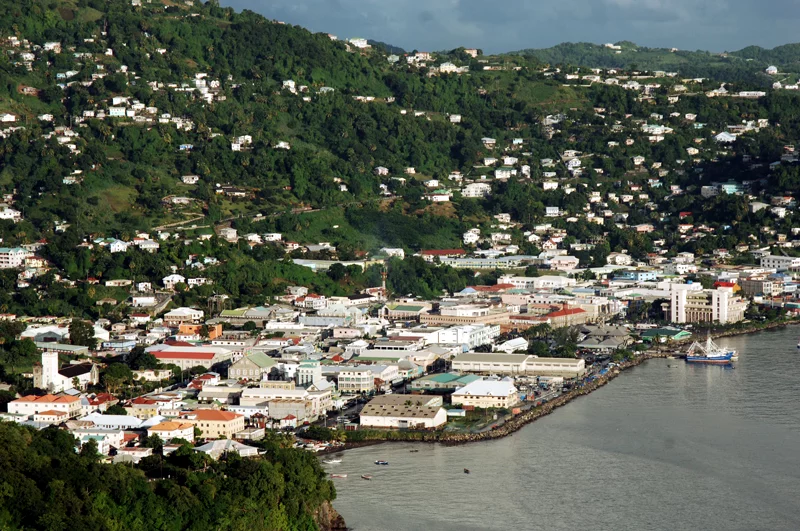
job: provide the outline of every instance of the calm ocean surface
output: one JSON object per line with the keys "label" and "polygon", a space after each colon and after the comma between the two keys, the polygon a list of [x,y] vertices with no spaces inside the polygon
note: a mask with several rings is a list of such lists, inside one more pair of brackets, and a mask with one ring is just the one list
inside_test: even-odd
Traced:
{"label": "calm ocean surface", "polygon": [[[741,356],[734,369],[717,366],[687,365],[683,360],[651,360],[625,373],[605,387],[562,408],[505,439],[457,447],[434,445],[387,444],[344,452],[342,464],[325,466],[333,472],[349,474],[347,479],[335,479],[338,495],[334,505],[354,531],[441,530],[614,529],[625,530],[800,530],[800,415],[797,404],[800,387],[798,339],[800,326],[781,330],[718,340],[719,345],[736,347]],[[377,458],[391,463],[385,468],[373,464]],[[359,479],[364,472],[374,475],[372,482]]]}

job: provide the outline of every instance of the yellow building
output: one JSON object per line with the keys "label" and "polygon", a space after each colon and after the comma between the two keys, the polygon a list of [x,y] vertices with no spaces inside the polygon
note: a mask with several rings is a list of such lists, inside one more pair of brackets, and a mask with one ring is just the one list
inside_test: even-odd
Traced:
{"label": "yellow building", "polygon": [[244,416],[233,412],[207,409],[193,411],[182,415],[182,419],[192,424],[196,427],[200,429],[204,438],[212,439],[233,438],[234,434],[244,429],[245,425],[245,421]]}

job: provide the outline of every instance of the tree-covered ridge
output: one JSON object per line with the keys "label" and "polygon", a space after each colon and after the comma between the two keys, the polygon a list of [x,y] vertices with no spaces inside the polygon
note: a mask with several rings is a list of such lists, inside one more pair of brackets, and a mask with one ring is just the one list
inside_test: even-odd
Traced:
{"label": "tree-covered ridge", "polygon": [[318,529],[313,515],[324,504],[335,499],[335,489],[323,472],[316,457],[308,452],[283,447],[279,439],[263,443],[264,457],[245,459],[235,456],[216,462],[185,445],[165,458],[159,455],[144,458],[138,466],[105,464],[99,461],[95,446],[86,443],[80,452],[76,452],[76,441],[68,432],[54,428],[38,431],[3,421],[0,425],[0,442],[4,450],[0,454],[0,525],[3,529],[82,530],[119,529],[148,531],[155,530],[268,530],[281,531]]}
{"label": "tree-covered ridge", "polygon": [[588,67],[625,69],[633,67],[646,70],[677,71],[684,77],[706,77],[723,81],[745,81],[753,83],[771,84],[767,76],[761,75],[767,66],[774,65],[787,72],[800,72],[800,44],[789,44],[769,49],[756,46],[750,46],[738,51],[720,53],[662,48],[654,48],[642,47],[626,41],[614,44],[614,48],[591,43],[563,43],[549,48],[539,49],[526,49],[508,54],[534,58],[545,63]]}

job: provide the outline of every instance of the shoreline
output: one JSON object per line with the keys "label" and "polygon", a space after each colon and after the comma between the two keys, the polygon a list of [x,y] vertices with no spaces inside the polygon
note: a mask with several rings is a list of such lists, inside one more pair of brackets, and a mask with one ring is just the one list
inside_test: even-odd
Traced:
{"label": "shoreline", "polygon": [[[377,439],[347,443],[342,446],[321,451],[316,455],[325,455],[357,448],[387,443],[439,443],[449,446],[453,446],[500,439],[511,435],[529,424],[580,397],[588,395],[612,381],[626,371],[639,365],[650,359],[662,359],[676,354],[674,346],[682,346],[684,343],[677,343],[668,350],[643,353],[630,360],[621,363],[606,375],[597,378],[550,401],[511,418],[494,429],[479,433],[422,432],[418,438],[398,439]],[[752,334],[800,323],[799,322],[784,322],[770,323],[762,327],[718,332],[710,334],[713,339]]]}

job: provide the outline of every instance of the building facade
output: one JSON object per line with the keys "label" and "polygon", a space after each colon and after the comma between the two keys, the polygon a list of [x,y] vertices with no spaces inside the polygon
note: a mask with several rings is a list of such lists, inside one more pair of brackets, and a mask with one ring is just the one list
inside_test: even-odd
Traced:
{"label": "building facade", "polygon": [[706,290],[701,288],[698,284],[672,284],[670,288],[670,294],[669,317],[671,322],[680,323],[718,322],[722,324],[739,322],[744,319],[744,313],[748,306],[746,301],[725,289]]}

